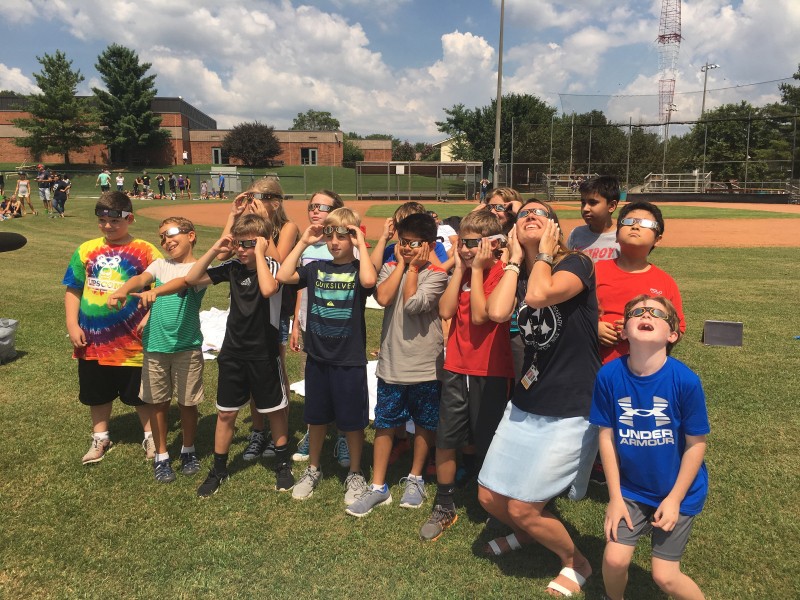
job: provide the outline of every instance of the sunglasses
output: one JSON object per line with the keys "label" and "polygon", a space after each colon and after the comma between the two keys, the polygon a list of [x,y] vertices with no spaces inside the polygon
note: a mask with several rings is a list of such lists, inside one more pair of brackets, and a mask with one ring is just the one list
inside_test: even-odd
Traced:
{"label": "sunglasses", "polygon": [[340,235],[355,235],[355,233],[346,227],[342,226],[333,226],[329,225],[324,227],[323,230],[324,235],[331,236],[334,232]]}
{"label": "sunglasses", "polygon": [[167,238],[171,238],[179,234],[185,234],[192,230],[188,229],[185,229],[175,226],[170,228],[159,234],[162,246],[166,242]]}
{"label": "sunglasses", "polygon": [[511,208],[503,204],[489,204],[488,206],[489,210],[496,212],[510,212]]}
{"label": "sunglasses", "polygon": [[278,199],[282,199],[282,196],[277,194],[253,192],[248,195],[253,199],[265,200]]}
{"label": "sunglasses", "polygon": [[402,238],[398,238],[398,244],[402,247],[409,247],[413,249],[416,249],[424,245],[427,242],[416,240],[409,240]]}
{"label": "sunglasses", "polygon": [[642,228],[651,229],[657,232],[660,231],[659,224],[655,221],[650,219],[625,217],[619,221],[620,226],[632,226],[636,224],[640,225]]}
{"label": "sunglasses", "polygon": [[648,306],[644,307],[639,307],[635,308],[628,312],[627,316],[628,318],[635,317],[642,317],[645,313],[649,313],[652,316],[659,319],[668,320],[668,314],[664,310],[653,307]]}
{"label": "sunglasses", "polygon": [[94,214],[98,217],[122,218],[126,218],[134,213],[127,211],[108,209],[96,209]]}
{"label": "sunglasses", "polygon": [[316,210],[320,212],[325,212],[325,213],[333,211],[333,207],[328,205],[315,203],[313,204],[309,204],[308,209],[309,212]]}
{"label": "sunglasses", "polygon": [[520,210],[517,216],[517,220],[524,218],[530,214],[543,217],[549,217],[549,214],[547,210],[539,208],[534,208],[530,209],[526,209]]}
{"label": "sunglasses", "polygon": [[476,239],[461,239],[460,244],[470,249],[477,248],[481,241],[481,237]]}
{"label": "sunglasses", "polygon": [[257,240],[255,239],[249,239],[247,240],[239,240],[236,242],[239,247],[244,248],[254,248],[257,244]]}

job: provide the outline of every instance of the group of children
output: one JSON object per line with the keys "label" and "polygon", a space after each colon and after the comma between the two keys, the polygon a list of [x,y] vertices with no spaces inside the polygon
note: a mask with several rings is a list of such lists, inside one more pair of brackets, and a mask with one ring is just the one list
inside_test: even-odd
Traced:
{"label": "group of children", "polygon": [[[176,479],[167,450],[167,410],[173,394],[178,396],[182,424],[181,473],[191,476],[201,469],[194,445],[203,374],[199,309],[206,286],[226,282],[230,287],[230,311],[220,355],[213,465],[197,492],[200,497],[212,496],[229,477],[228,458],[239,410],[250,404],[270,421],[276,490],[301,501],[312,497],[322,478],[320,455],[329,423],[335,422],[348,445],[349,467],[344,496],[346,514],[361,518],[393,498],[386,478],[395,432],[411,420],[415,429],[411,470],[402,481],[401,508],[420,508],[427,496],[423,473],[429,452],[435,447],[437,488],[431,516],[420,528],[420,539],[434,541],[458,519],[455,506],[457,453],[473,474],[479,470],[516,386],[537,385],[537,353],[546,357],[544,318],[531,330],[530,315],[493,309],[492,297],[517,293],[517,283],[510,276],[528,268],[531,279],[553,267],[553,257],[543,252],[527,261],[511,260],[509,248],[517,248],[517,238],[544,226],[536,235],[561,235],[549,208],[491,209],[493,201],[463,218],[450,256],[438,257],[437,221],[423,210],[400,210],[370,257],[358,216],[334,192],[320,191],[309,200],[309,224],[282,262],[272,257],[274,223],[241,207],[271,198],[279,189],[270,195],[251,190],[236,198],[229,228],[199,259],[194,258],[195,231],[190,221],[179,217],[165,219],[158,228],[163,252],[128,234],[133,218],[131,199],[123,193],[103,192],[95,209],[102,237],[80,245],[65,274],[67,327],[78,363],[81,402],[90,407],[94,438],[83,464],[97,463],[113,446],[108,432],[113,398],[135,407],[145,432],[143,446],[159,483]],[[600,177],[581,185],[583,226],[570,235],[570,246],[594,258],[599,315],[596,335],[604,363],[597,376],[589,420],[600,428],[600,452],[609,491],[603,571],[608,597],[621,598],[637,537],[653,530],[653,575],[661,587],[677,598],[703,597],[698,587],[678,569],[693,518],[701,509],[708,488],[703,456],[708,425],[702,389],[695,374],[667,354],[685,326],[675,282],[646,259],[664,231],[662,213],[650,203],[627,204],[613,223],[620,188],[613,178]],[[305,350],[305,419],[308,465],[296,481],[288,448],[288,387],[281,359],[280,306],[283,285],[300,287],[289,347]],[[384,310],[377,370],[378,381],[371,485],[361,469],[368,410],[365,304],[372,293]],[[585,579],[567,564],[548,589],[566,596],[579,590]],[[524,374],[512,359],[512,328],[528,345]],[[514,533],[489,544],[495,555],[521,547]],[[385,243],[396,234],[398,239],[390,253]]]}

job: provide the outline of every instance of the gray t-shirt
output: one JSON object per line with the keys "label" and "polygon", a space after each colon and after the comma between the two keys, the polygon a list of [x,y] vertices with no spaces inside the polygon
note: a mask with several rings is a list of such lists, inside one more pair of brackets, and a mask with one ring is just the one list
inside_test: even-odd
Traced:
{"label": "gray t-shirt", "polygon": [[[443,364],[443,336],[438,306],[439,301],[447,286],[448,276],[444,270],[429,263],[427,267],[419,270],[417,292],[404,305],[402,296],[407,274],[403,275],[394,302],[385,308],[381,336],[381,345],[376,374],[387,383],[405,385],[437,380]],[[383,265],[378,277],[378,286],[387,279],[398,265],[395,261]]]}
{"label": "gray t-shirt", "polygon": [[616,240],[616,231],[599,234],[592,232],[587,224],[575,228],[570,234],[567,241],[567,245],[569,249],[583,251],[595,262],[602,260],[608,260],[618,258],[620,250],[619,245]]}

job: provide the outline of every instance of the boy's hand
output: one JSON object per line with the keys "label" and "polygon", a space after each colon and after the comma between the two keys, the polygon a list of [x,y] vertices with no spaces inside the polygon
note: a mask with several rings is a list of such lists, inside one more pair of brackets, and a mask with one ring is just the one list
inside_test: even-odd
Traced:
{"label": "boy's hand", "polygon": [[68,327],[68,332],[73,348],[77,349],[86,347],[87,345],[85,334],[81,328],[77,325],[73,327]]}
{"label": "boy's hand", "polygon": [[472,266],[474,270],[483,270],[489,268],[493,263],[494,258],[492,246],[492,242],[485,237],[481,239],[478,249],[478,251],[473,259]]}
{"label": "boy's hand", "polygon": [[300,331],[299,324],[295,322],[293,325],[292,330],[290,335],[289,346],[292,351],[297,352],[301,350],[299,341],[300,339]]}
{"label": "boy's hand", "polygon": [[384,223],[383,229],[381,237],[387,241],[387,242],[394,237],[395,232],[394,221],[392,218],[387,218]]}
{"label": "boy's hand", "polygon": [[360,227],[356,226],[348,226],[348,230],[350,231],[352,237],[354,237],[356,241],[356,245],[359,247],[365,245],[365,240],[364,235]]}
{"label": "boy's hand", "polygon": [[132,296],[139,298],[140,306],[141,308],[148,309],[155,303],[157,297],[154,290],[148,290],[144,291],[135,293],[131,293],[131,297]]}
{"label": "boy's hand", "polygon": [[247,206],[245,212],[248,214],[255,214],[261,217],[266,220],[270,219],[269,218],[269,214],[265,205],[263,201],[259,199],[252,199]]}
{"label": "boy's hand", "polygon": [[463,274],[465,270],[465,266],[462,260],[462,258],[459,250],[456,250],[454,254],[454,260],[455,258],[454,267],[454,272],[460,272]]}
{"label": "boy's hand", "polygon": [[609,347],[616,345],[619,341],[619,336],[615,327],[606,321],[598,321],[598,338],[601,345]]}
{"label": "boy's hand", "polygon": [[269,245],[269,241],[265,238],[261,236],[256,238],[256,242],[255,251],[258,255],[262,256],[266,256],[267,250]]}
{"label": "boy's hand", "polygon": [[671,496],[667,496],[661,503],[654,513],[652,525],[668,532],[672,531],[677,523],[680,513],[680,501],[672,499]]}
{"label": "boy's hand", "polygon": [[558,247],[559,233],[559,227],[553,219],[549,219],[545,227],[544,231],[540,240],[538,249],[539,253],[544,253],[555,257]]}
{"label": "boy's hand", "polygon": [[323,224],[312,224],[306,229],[301,237],[301,241],[308,245],[313,245],[317,243],[322,239],[323,235]]}
{"label": "boy's hand", "polygon": [[221,252],[225,252],[232,253],[234,250],[234,243],[232,235],[225,235],[218,239],[212,247],[211,249],[218,253]]}
{"label": "boy's hand", "polygon": [[397,267],[395,268],[399,269],[404,270],[406,265],[405,260],[401,253],[399,252],[399,248],[395,248],[395,254],[394,252],[395,259],[397,263]]}
{"label": "boy's hand", "polygon": [[512,227],[507,237],[508,239],[508,243],[507,248],[509,252],[509,261],[521,264],[524,259],[524,251],[518,240],[516,232],[516,227]]}
{"label": "boy's hand", "polygon": [[418,268],[425,266],[429,262],[430,248],[429,244],[426,243],[416,249],[414,256],[409,264]]}
{"label": "boy's hand", "polygon": [[633,530],[632,520],[624,501],[621,497],[616,499],[614,498],[610,499],[606,511],[604,523],[605,536],[607,541],[617,541],[618,537],[617,533],[620,522],[623,518],[629,530]]}
{"label": "boy's hand", "polygon": [[249,195],[247,192],[243,192],[235,197],[231,204],[231,214],[236,218],[240,217],[245,211],[249,203]]}
{"label": "boy's hand", "polygon": [[108,297],[107,302],[107,307],[111,310],[119,310],[124,307],[127,302],[127,294],[120,294],[119,291],[115,291]]}

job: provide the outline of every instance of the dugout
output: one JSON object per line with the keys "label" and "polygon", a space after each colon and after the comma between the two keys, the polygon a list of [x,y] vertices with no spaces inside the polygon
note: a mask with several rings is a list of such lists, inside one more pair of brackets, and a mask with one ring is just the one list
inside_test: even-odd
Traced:
{"label": "dugout", "polygon": [[474,198],[482,173],[482,161],[456,162],[408,161],[397,161],[379,162],[361,161],[356,163],[356,195],[359,200],[381,199],[392,200],[431,200],[446,201],[470,200]]}

